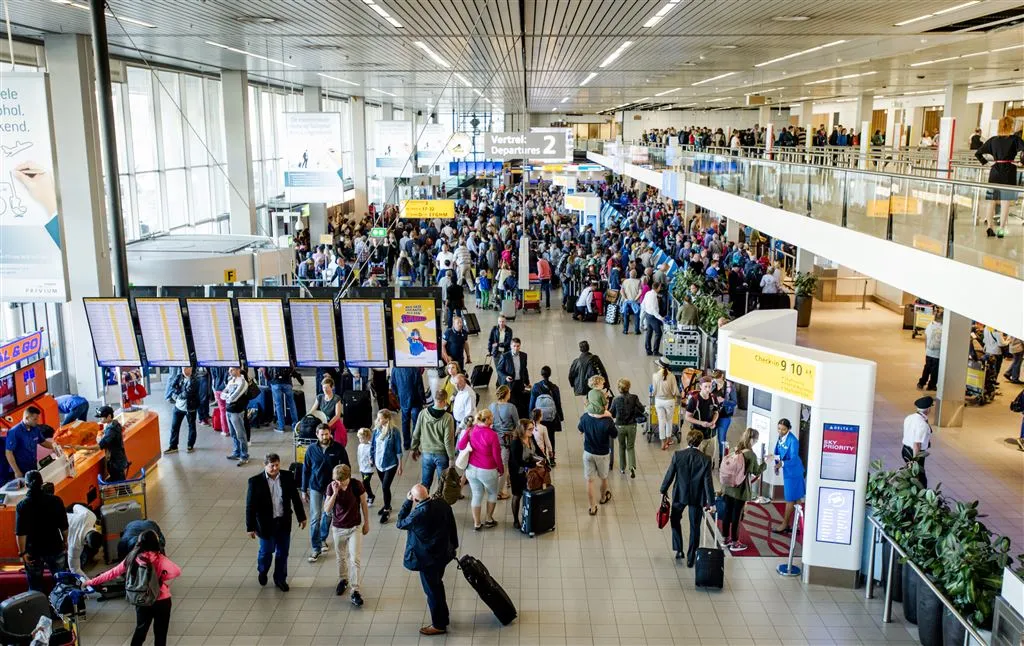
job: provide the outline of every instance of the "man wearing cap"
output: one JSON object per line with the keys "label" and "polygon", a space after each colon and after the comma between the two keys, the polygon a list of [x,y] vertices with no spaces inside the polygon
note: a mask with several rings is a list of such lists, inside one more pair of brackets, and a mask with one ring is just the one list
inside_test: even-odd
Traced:
{"label": "man wearing cap", "polygon": [[901,455],[906,463],[916,460],[920,465],[920,473],[919,480],[922,486],[927,488],[927,479],[925,473],[925,458],[919,454],[929,449],[932,430],[928,418],[934,402],[933,397],[925,396],[915,400],[916,411],[905,418],[903,427],[904,431]]}
{"label": "man wearing cap", "polygon": [[109,406],[103,406],[98,408],[95,415],[103,426],[103,430],[99,434],[97,438],[97,446],[105,452],[106,478],[108,482],[122,481],[126,479],[129,465],[124,446],[123,435],[123,428],[119,421],[114,419],[114,409]]}

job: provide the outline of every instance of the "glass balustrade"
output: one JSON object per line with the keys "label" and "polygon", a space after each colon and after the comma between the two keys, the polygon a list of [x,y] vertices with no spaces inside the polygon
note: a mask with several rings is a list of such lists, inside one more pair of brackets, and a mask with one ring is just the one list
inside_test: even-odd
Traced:
{"label": "glass balustrade", "polygon": [[[1024,188],[999,185],[997,193],[986,182],[988,168],[969,165],[967,153],[958,153],[951,173],[938,171],[932,150],[896,151],[874,148],[867,157],[852,149],[785,149],[773,152],[773,159],[763,159],[764,150],[745,149],[736,154],[726,149],[694,150],[690,147],[679,147],[667,156],[665,146],[604,146],[602,142],[590,141],[587,148],[595,152],[614,151],[628,161],[657,170],[666,170],[666,156],[673,161],[669,168],[683,172],[685,177],[713,188],[899,244],[1020,279],[1024,278]],[[986,236],[986,217],[994,208],[1004,234],[1003,238]]]}

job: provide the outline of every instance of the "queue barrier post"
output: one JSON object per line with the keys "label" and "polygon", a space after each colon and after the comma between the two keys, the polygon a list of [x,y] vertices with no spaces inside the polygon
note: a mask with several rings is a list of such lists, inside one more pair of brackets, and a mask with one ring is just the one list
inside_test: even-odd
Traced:
{"label": "queue barrier post", "polygon": [[793,564],[798,528],[803,516],[803,506],[797,503],[794,507],[793,531],[791,537],[787,563],[781,564],[777,567],[777,572],[780,576],[787,577],[794,577],[799,576],[801,572],[801,568]]}

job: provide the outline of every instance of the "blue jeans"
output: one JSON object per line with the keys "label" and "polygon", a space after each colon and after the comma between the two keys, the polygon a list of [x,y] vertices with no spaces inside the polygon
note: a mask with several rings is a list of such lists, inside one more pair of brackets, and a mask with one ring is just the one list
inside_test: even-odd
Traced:
{"label": "blue jeans", "polygon": [[249,459],[248,442],[248,437],[246,434],[243,413],[226,412],[227,419],[233,444],[233,455],[245,459]]}
{"label": "blue jeans", "polygon": [[259,545],[257,564],[257,571],[261,574],[269,574],[272,558],[274,562],[273,580],[276,585],[287,581],[287,563],[290,544],[290,519],[275,519],[275,529],[269,538],[258,537]]}
{"label": "blue jeans", "polygon": [[544,279],[540,281],[540,289],[543,296],[546,304],[546,308],[550,309],[551,285],[551,279]]}
{"label": "blue jeans", "polygon": [[727,441],[727,432],[731,425],[732,418],[720,416],[717,422],[716,427],[719,443],[719,458],[722,459],[724,452],[724,448]]}
{"label": "blue jeans", "polygon": [[431,625],[435,628],[445,630],[449,622],[449,612],[443,580],[444,572],[447,564],[423,569],[419,572],[422,586],[427,598],[427,602],[431,617]]}
{"label": "blue jeans", "polygon": [[401,411],[401,424],[403,440],[403,450],[409,450],[411,445],[411,429],[419,415],[420,411],[420,407],[415,407],[408,409],[403,408]]}
{"label": "blue jeans", "polygon": [[292,425],[298,423],[298,415],[292,385],[288,384],[271,384],[271,389],[274,405],[274,409],[277,421],[277,430],[283,432],[285,429],[286,411]]}
{"label": "blue jeans", "polygon": [[1012,363],[1007,372],[1010,380],[1016,381],[1020,380],[1020,375],[1022,363],[1024,359],[1024,353],[1012,354]]}
{"label": "blue jeans", "polygon": [[30,559],[25,562],[25,570],[28,583],[28,589],[34,591],[43,591],[45,582],[44,579],[44,572],[47,568],[52,575],[62,571],[68,571],[68,565],[67,552],[59,552],[55,554],[45,555],[37,555],[33,554]]}
{"label": "blue jeans", "polygon": [[309,493],[309,524],[311,548],[314,553],[320,552],[323,545],[330,534],[330,521],[326,513],[322,512],[325,496],[323,493],[310,488]]}
{"label": "blue jeans", "polygon": [[447,454],[442,454],[424,453],[421,458],[421,483],[426,487],[428,491],[431,489],[435,475],[440,481],[442,471],[449,467],[449,459]]}
{"label": "blue jeans", "polygon": [[61,417],[60,424],[65,425],[77,420],[85,422],[88,418],[89,409],[90,407],[87,401],[78,405]]}
{"label": "blue jeans", "polygon": [[635,301],[631,301],[627,300],[622,303],[621,315],[623,320],[623,333],[628,333],[631,314],[634,318],[634,330],[636,334],[640,334],[640,312],[639,303]]}

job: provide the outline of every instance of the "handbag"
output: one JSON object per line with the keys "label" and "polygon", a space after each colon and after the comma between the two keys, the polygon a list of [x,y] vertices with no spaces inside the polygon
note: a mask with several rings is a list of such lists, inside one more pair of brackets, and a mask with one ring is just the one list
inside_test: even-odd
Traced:
{"label": "handbag", "polygon": [[671,506],[667,496],[663,495],[656,516],[658,528],[663,529],[669,522],[670,518]]}
{"label": "handbag", "polygon": [[461,471],[465,471],[468,468],[470,456],[472,452],[472,447],[468,440],[470,431],[468,428],[466,432],[467,436],[467,443],[464,449],[460,450],[455,461],[455,467]]}

